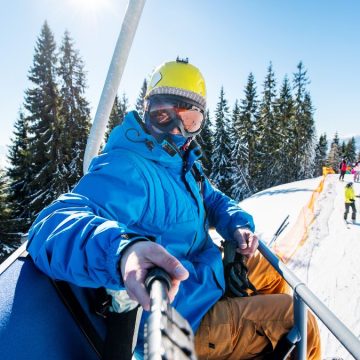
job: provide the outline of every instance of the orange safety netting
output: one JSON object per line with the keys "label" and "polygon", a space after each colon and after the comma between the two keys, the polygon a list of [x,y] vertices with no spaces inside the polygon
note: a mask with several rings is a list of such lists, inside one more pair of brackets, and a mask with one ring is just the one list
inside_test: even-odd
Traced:
{"label": "orange safety netting", "polygon": [[324,176],[326,176],[328,174],[335,174],[335,172],[333,168],[329,167],[322,167],[322,171]]}
{"label": "orange safety netting", "polygon": [[314,209],[315,203],[323,189],[326,175],[330,173],[334,173],[332,169],[323,167],[323,176],[318,186],[312,193],[311,197],[309,201],[300,211],[300,213],[296,221],[288,232],[275,243],[273,248],[275,252],[284,263],[287,263],[297,251],[305,242],[307,239],[310,226],[313,222],[315,218]]}

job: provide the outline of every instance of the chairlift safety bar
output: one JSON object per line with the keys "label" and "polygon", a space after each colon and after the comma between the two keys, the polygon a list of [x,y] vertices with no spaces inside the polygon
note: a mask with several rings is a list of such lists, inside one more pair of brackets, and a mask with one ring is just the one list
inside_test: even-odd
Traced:
{"label": "chairlift safety bar", "polygon": [[119,86],[129,53],[142,12],[143,8],[145,4],[145,0],[129,0],[129,2],[112,58],[100,99],[88,139],[85,151],[83,166],[83,171],[85,175],[93,157],[97,156],[104,137],[109,118]]}
{"label": "chairlift safety bar", "polygon": [[329,330],[349,352],[356,359],[360,359],[360,340],[341,322],[303,282],[291,271],[284,264],[270,249],[261,239],[259,242],[259,250],[262,254],[291,287],[294,291],[294,304],[295,324],[300,332],[301,340],[296,346],[299,360],[306,360],[306,311],[304,311],[304,305],[306,304],[312,311],[323,323]]}

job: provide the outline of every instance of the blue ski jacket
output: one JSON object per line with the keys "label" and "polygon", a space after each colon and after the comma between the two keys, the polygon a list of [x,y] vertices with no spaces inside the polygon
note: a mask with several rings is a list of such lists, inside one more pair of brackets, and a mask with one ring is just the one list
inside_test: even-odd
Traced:
{"label": "blue ski jacket", "polygon": [[132,111],[125,117],[124,122],[113,130],[102,154],[93,159],[87,174],[83,176],[71,193],[64,194],[41,212],[30,229],[28,250],[38,268],[53,278],[67,281],[83,287],[104,287],[116,290],[125,289],[118,265],[123,249],[132,242],[144,237],[154,240],[182,262],[189,272],[189,279],[183,281],[172,305],[187,319],[195,332],[206,312],[220,299],[224,292],[224,279],[221,255],[208,233],[209,226],[214,226],[224,239],[231,239],[236,228],[245,227],[254,231],[253,217],[241,209],[235,202],[213,187],[205,177],[200,187],[191,169],[194,164],[202,174],[202,169],[196,161],[201,154],[198,148],[192,149],[184,160],[169,141],[157,142],[145,129],[137,113]]}

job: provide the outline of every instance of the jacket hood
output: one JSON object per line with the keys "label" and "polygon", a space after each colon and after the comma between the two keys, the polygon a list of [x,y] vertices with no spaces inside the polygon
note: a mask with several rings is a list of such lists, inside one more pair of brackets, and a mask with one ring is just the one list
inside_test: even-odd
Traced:
{"label": "jacket hood", "polygon": [[[157,141],[147,130],[136,111],[132,111],[127,114],[124,119],[122,124],[113,129],[110,135],[107,143],[102,153],[107,153],[123,149],[130,150],[138,154],[144,158],[160,163],[164,166],[169,167],[183,167],[183,160],[178,152],[179,150],[166,139],[160,142]],[[195,160],[201,157],[201,153],[200,148],[196,147],[191,150],[187,160],[188,166],[186,167],[192,166]]]}

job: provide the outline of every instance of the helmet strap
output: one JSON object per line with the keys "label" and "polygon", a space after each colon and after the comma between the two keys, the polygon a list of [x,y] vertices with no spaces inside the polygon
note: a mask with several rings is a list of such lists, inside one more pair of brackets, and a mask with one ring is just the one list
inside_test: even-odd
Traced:
{"label": "helmet strap", "polygon": [[192,136],[190,137],[188,137],[185,143],[180,149],[185,152],[187,151],[189,147],[191,142],[192,142],[193,138]]}

